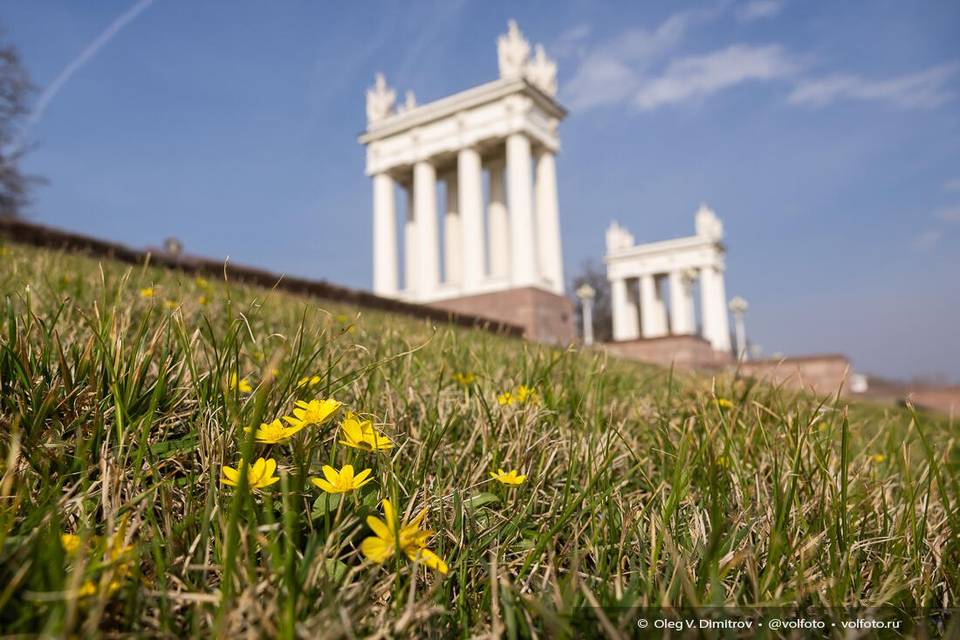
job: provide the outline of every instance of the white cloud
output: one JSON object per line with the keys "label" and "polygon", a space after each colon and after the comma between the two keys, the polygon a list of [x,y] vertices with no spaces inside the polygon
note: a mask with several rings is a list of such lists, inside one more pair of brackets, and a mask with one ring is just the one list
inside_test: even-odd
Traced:
{"label": "white cloud", "polygon": [[613,40],[584,53],[570,81],[566,83],[564,93],[571,106],[578,109],[614,104],[628,100],[637,90],[644,74],[651,65],[659,61],[677,46],[691,26],[716,14],[713,10],[694,10],[675,13],[653,30],[639,29],[628,30]]}
{"label": "white cloud", "polygon": [[948,207],[939,209],[935,213],[936,217],[942,221],[947,222],[960,222],[960,205]]}
{"label": "white cloud", "polygon": [[869,100],[887,102],[899,108],[907,109],[920,108],[932,108],[942,104],[951,98],[951,94],[945,85],[960,67],[956,62],[937,66],[921,72],[901,76],[885,80],[872,80],[854,75],[838,74],[800,82],[789,95],[789,101],[794,104],[815,107],[821,107],[842,99]]}
{"label": "white cloud", "polygon": [[[677,12],[652,30],[630,29],[608,42],[589,47],[590,27],[582,24],[561,35],[557,42],[561,53],[579,61],[570,80],[563,83],[563,99],[575,109],[583,110],[600,106],[628,104],[639,110],[650,110],[704,97],[750,81],[771,81],[795,75],[802,65],[798,58],[778,44],[761,45],[738,43],[701,54],[677,56],[677,50],[690,30],[699,24],[733,12],[742,21],[774,16],[783,9],[787,0],[755,0],[735,7],[722,3],[710,9]],[[835,74],[798,80],[787,98],[791,104],[809,107],[822,107],[844,99],[883,102],[902,109],[934,108],[953,98],[949,84],[960,69],[960,62],[950,62],[918,72],[885,79],[871,79],[853,74]],[[947,190],[960,190],[960,182]]]}
{"label": "white cloud", "polygon": [[932,249],[937,245],[943,234],[938,230],[927,230],[918,234],[911,243],[912,249],[919,251],[928,251]]}
{"label": "white cloud", "polygon": [[558,58],[564,58],[577,53],[583,53],[582,49],[591,31],[590,25],[586,24],[580,24],[565,31],[558,36],[549,47],[550,53]]}
{"label": "white cloud", "polygon": [[771,18],[780,13],[786,4],[784,0],[755,0],[744,5],[738,10],[737,17],[742,21],[747,22],[759,19]]}
{"label": "white cloud", "polygon": [[757,46],[737,44],[703,55],[686,57],[671,62],[661,76],[644,83],[632,100],[639,109],[648,110],[665,105],[703,97],[748,81],[771,80],[788,76],[795,71],[796,65],[779,45]]}
{"label": "white cloud", "polygon": [[[768,80],[789,75],[797,67],[779,45],[760,46],[737,44],[701,55],[681,57],[669,62],[658,74],[653,68],[662,64],[677,48],[691,28],[720,15],[724,10],[722,4],[719,8],[679,12],[672,15],[653,30],[637,29],[628,30],[612,41],[594,48],[583,54],[571,80],[566,84],[565,97],[573,108],[580,109],[623,103],[628,103],[639,109],[648,110],[689,99],[700,98],[750,80]],[[586,38],[586,29],[581,26],[565,38],[579,42]]]}
{"label": "white cloud", "polygon": [[944,190],[951,192],[956,192],[960,191],[960,178],[954,178],[946,181],[943,186]]}

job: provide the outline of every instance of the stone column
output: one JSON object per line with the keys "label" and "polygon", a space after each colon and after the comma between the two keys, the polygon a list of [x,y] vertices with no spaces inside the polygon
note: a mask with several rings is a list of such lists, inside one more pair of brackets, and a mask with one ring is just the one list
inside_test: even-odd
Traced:
{"label": "stone column", "polygon": [[684,271],[673,271],[669,273],[670,301],[671,333],[675,335],[689,335],[695,333],[694,309],[691,283]]}
{"label": "stone column", "polygon": [[439,261],[438,252],[439,246],[437,220],[436,169],[427,161],[418,161],[414,167],[414,204],[417,234],[416,248],[418,255],[417,260],[419,264],[418,292],[421,299],[436,292],[439,282]]}
{"label": "stone column", "polygon": [[507,139],[508,206],[511,237],[511,284],[515,287],[531,286],[538,283],[536,244],[534,234],[531,148],[530,141],[523,133],[513,133]]}
{"label": "stone column", "polygon": [[542,148],[537,156],[535,174],[537,237],[540,273],[548,279],[553,292],[562,295],[564,291],[564,284],[556,175],[555,157],[552,151]]}
{"label": "stone column", "polygon": [[611,302],[613,325],[613,337],[614,341],[632,340],[637,338],[639,334],[639,328],[636,307],[630,299],[626,279],[620,278],[611,281]]}
{"label": "stone column", "polygon": [[463,262],[462,258],[463,242],[462,221],[458,201],[458,180],[456,174],[448,176],[445,180],[446,188],[446,203],[444,217],[444,281],[449,284],[458,285],[462,283]]}
{"label": "stone column", "polygon": [[726,295],[725,290],[725,279],[723,266],[715,268],[715,280],[716,282],[714,303],[717,310],[716,333],[716,340],[714,343],[714,350],[725,352],[730,352],[732,348],[730,336],[729,320]]}
{"label": "stone column", "polygon": [[417,235],[416,216],[414,204],[413,185],[405,187],[406,197],[406,214],[404,228],[404,254],[405,258],[404,277],[404,288],[409,296],[416,296],[419,289],[419,266],[417,246]]}
{"label": "stone column", "polygon": [[490,164],[489,171],[489,207],[488,212],[490,264],[490,275],[495,278],[505,278],[510,276],[510,240],[509,225],[504,184],[504,164],[498,161]]}
{"label": "stone column", "polygon": [[477,291],[484,278],[484,233],[481,156],[475,148],[465,148],[458,153],[458,193],[462,240],[462,280],[464,293],[471,293]]}
{"label": "stone column", "polygon": [[643,338],[651,338],[664,336],[667,332],[667,324],[666,309],[661,294],[657,277],[653,274],[643,274],[640,279],[640,300],[641,330]]}
{"label": "stone column", "polygon": [[706,267],[701,270],[700,280],[701,296],[701,305],[703,317],[703,337],[710,342],[714,350],[727,352],[731,349],[725,297],[725,290],[722,272],[715,267]]}
{"label": "stone column", "polygon": [[386,296],[395,296],[398,289],[398,274],[396,224],[395,183],[392,177],[384,172],[373,176],[373,289],[376,294]]}

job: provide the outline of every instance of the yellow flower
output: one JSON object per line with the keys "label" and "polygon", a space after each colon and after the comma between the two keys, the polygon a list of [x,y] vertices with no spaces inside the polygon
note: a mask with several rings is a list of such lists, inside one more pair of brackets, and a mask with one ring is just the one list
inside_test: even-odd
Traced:
{"label": "yellow flower", "polygon": [[168,299],[163,302],[165,308],[169,310],[175,310],[178,306],[178,305],[177,301],[170,299]]}
{"label": "yellow flower", "polygon": [[335,318],[336,322],[340,324],[344,324],[348,322],[349,322],[349,317],[343,314],[338,314]]}
{"label": "yellow flower", "polygon": [[321,382],[321,378],[315,375],[313,376],[306,376],[301,378],[297,383],[297,388],[302,388],[306,386],[313,387]]}
{"label": "yellow flower", "polygon": [[385,521],[373,515],[367,517],[367,523],[375,535],[363,540],[360,548],[364,556],[375,563],[382,563],[392,557],[398,551],[403,552],[411,561],[419,561],[443,574],[448,573],[448,566],[442,559],[426,547],[426,542],[433,533],[429,530],[421,530],[420,526],[426,514],[426,510],[421,511],[411,522],[400,524],[390,500],[383,499],[383,508]]}
{"label": "yellow flower", "polygon": [[[274,475],[277,465],[276,461],[273,459],[258,458],[252,467],[247,469],[247,474],[248,484],[251,489],[256,491],[271,485],[280,480],[280,478]],[[221,483],[230,486],[239,486],[241,471],[227,466],[222,466],[222,472]],[[246,466],[245,462],[241,460],[240,467],[242,471]]]}
{"label": "yellow flower", "polygon": [[329,465],[325,465],[321,468],[326,479],[316,478],[310,478],[311,482],[324,491],[331,494],[346,493],[360,488],[372,480],[369,476],[372,470],[368,468],[355,475],[352,465],[347,464],[339,472]]}
{"label": "yellow flower", "polygon": [[140,288],[140,294],[141,298],[153,298],[155,294],[154,288],[152,287]]}
{"label": "yellow flower", "polygon": [[734,403],[729,400],[725,398],[718,398],[717,403],[720,408],[729,409],[734,408]]}
{"label": "yellow flower", "polygon": [[467,372],[457,372],[453,374],[453,380],[458,384],[462,386],[466,387],[470,386],[474,384],[476,380],[475,374]]}
{"label": "yellow flower", "polygon": [[885,461],[886,459],[886,455],[884,454],[875,454],[871,456],[871,460],[876,463],[881,463]]}
{"label": "yellow flower", "polygon": [[390,450],[393,446],[393,442],[386,436],[377,432],[374,428],[371,420],[358,420],[354,414],[349,413],[342,423],[341,428],[344,439],[338,441],[342,444],[350,447],[372,451]]}
{"label": "yellow flower", "polygon": [[[261,423],[260,427],[256,430],[255,439],[258,443],[265,444],[275,444],[283,442],[289,439],[306,425],[301,425],[288,427],[284,426],[278,418],[270,423]],[[252,429],[245,426],[244,431],[248,432]]]}
{"label": "yellow flower", "polygon": [[81,538],[74,534],[66,534],[61,534],[60,538],[62,546],[68,555],[73,555],[80,549],[81,543]]}
{"label": "yellow flower", "polygon": [[509,391],[505,391],[498,396],[498,403],[502,406],[507,406],[515,404],[532,404],[538,402],[539,398],[537,392],[534,388],[521,384],[513,392]]}
{"label": "yellow flower", "polygon": [[537,391],[533,388],[521,384],[515,391],[516,402],[519,404],[530,403],[534,403],[538,401]]}
{"label": "yellow flower", "polygon": [[306,426],[313,425],[319,426],[324,424],[332,418],[342,405],[342,403],[331,398],[323,400],[313,400],[309,402],[301,401],[294,402],[296,407],[293,411],[294,417],[286,417],[283,419],[290,424],[301,428]]}
{"label": "yellow flower", "polygon": [[201,306],[205,306],[207,305],[209,301],[207,297],[205,296],[200,296],[198,301]]}
{"label": "yellow flower", "polygon": [[115,566],[115,573],[108,585],[108,590],[111,594],[122,586],[122,581],[132,573],[133,563],[132,557],[134,549],[133,545],[125,544],[126,534],[129,517],[129,513],[122,517],[118,527],[110,539],[107,555],[108,561]]}
{"label": "yellow flower", "polygon": [[249,393],[252,391],[252,387],[246,377],[239,379],[236,373],[232,373],[229,386],[230,390],[237,389],[242,393]]}
{"label": "yellow flower", "polygon": [[506,472],[502,469],[498,469],[496,473],[492,472],[490,473],[490,477],[503,484],[516,486],[521,484],[525,481],[526,475],[518,475],[518,471],[515,469]]}
{"label": "yellow flower", "polygon": [[[97,586],[93,581],[88,579],[81,586],[76,593],[77,597],[82,598],[93,596],[97,594]],[[122,578],[126,576],[120,576],[122,577],[110,580],[105,590],[108,594],[112,594],[122,587]]]}
{"label": "yellow flower", "polygon": [[195,277],[195,284],[200,288],[205,289],[209,289],[209,284],[207,280],[202,277]]}

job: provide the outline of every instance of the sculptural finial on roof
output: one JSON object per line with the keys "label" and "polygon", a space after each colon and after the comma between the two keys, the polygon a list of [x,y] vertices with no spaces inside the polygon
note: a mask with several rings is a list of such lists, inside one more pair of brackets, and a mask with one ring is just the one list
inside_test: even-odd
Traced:
{"label": "sculptural finial on roof", "polygon": [[606,242],[607,254],[610,255],[635,246],[635,241],[634,236],[617,222],[613,221],[608,228],[606,232]]}
{"label": "sculptural finial on roof", "polygon": [[368,125],[375,124],[379,122],[393,114],[396,100],[396,95],[395,91],[389,88],[382,73],[377,73],[375,77],[375,82],[373,87],[367,89],[366,96],[366,109]]}
{"label": "sculptural finial on roof", "polygon": [[514,79],[525,78],[535,86],[548,95],[555,96],[557,89],[557,68],[555,62],[548,58],[542,45],[536,44],[534,58],[530,57],[531,46],[522,34],[515,20],[508,21],[508,32],[498,37],[498,62],[501,79]]}
{"label": "sculptural finial on roof", "polygon": [[723,224],[712,209],[702,202],[695,216],[695,225],[696,235],[718,241],[723,238]]}
{"label": "sculptural finial on roof", "polygon": [[552,97],[556,95],[557,89],[557,81],[556,83],[557,70],[556,63],[547,57],[543,45],[537,44],[535,48],[535,54],[532,60],[528,62],[526,74],[528,79],[543,92]]}
{"label": "sculptural finial on roof", "polygon": [[508,32],[498,37],[498,64],[501,79],[515,79],[523,77],[530,53],[530,45],[521,33],[515,20],[511,19],[508,23]]}
{"label": "sculptural finial on roof", "polygon": [[405,99],[403,104],[397,107],[397,113],[404,113],[414,109],[417,107],[417,103],[416,99],[415,94],[412,90],[407,90],[405,93]]}

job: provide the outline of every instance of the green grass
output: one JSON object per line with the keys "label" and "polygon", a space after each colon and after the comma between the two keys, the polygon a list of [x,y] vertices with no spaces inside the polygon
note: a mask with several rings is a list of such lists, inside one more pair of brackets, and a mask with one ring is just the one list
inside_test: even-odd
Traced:
{"label": "green grass", "polygon": [[[956,426],[943,418],[807,396],[731,378],[682,375],[574,349],[560,350],[505,337],[222,282],[205,285],[184,274],[126,266],[55,252],[7,246],[0,262],[0,631],[15,634],[258,635],[290,638],[347,635],[572,635],[570,617],[587,606],[604,606],[611,626],[629,628],[639,606],[780,605],[954,607],[960,592],[960,496]],[[305,429],[286,445],[257,445],[243,429],[291,413],[294,400],[333,396],[351,410],[371,416],[397,446],[383,455],[337,445],[341,414],[329,425]],[[409,517],[426,508],[431,548],[450,564],[446,577],[404,558],[378,565],[365,561],[358,548],[386,496]],[[257,494],[220,485],[221,465],[235,466],[243,454],[276,458],[283,479]],[[374,482],[337,503],[308,482],[325,463],[373,469]],[[496,395],[522,384],[536,388],[539,403],[499,407]],[[490,470],[518,468],[528,479],[516,489],[490,482]],[[63,532],[81,536],[81,549],[68,556],[59,541]],[[255,390],[245,395],[227,384],[233,374],[248,378]],[[454,372],[473,372],[478,381],[466,389],[452,380]],[[109,549],[121,539],[133,549],[115,560]],[[307,374],[322,379],[312,390],[295,386]],[[144,299],[139,289],[153,286],[156,296]],[[88,580],[95,594],[77,595]]]}

